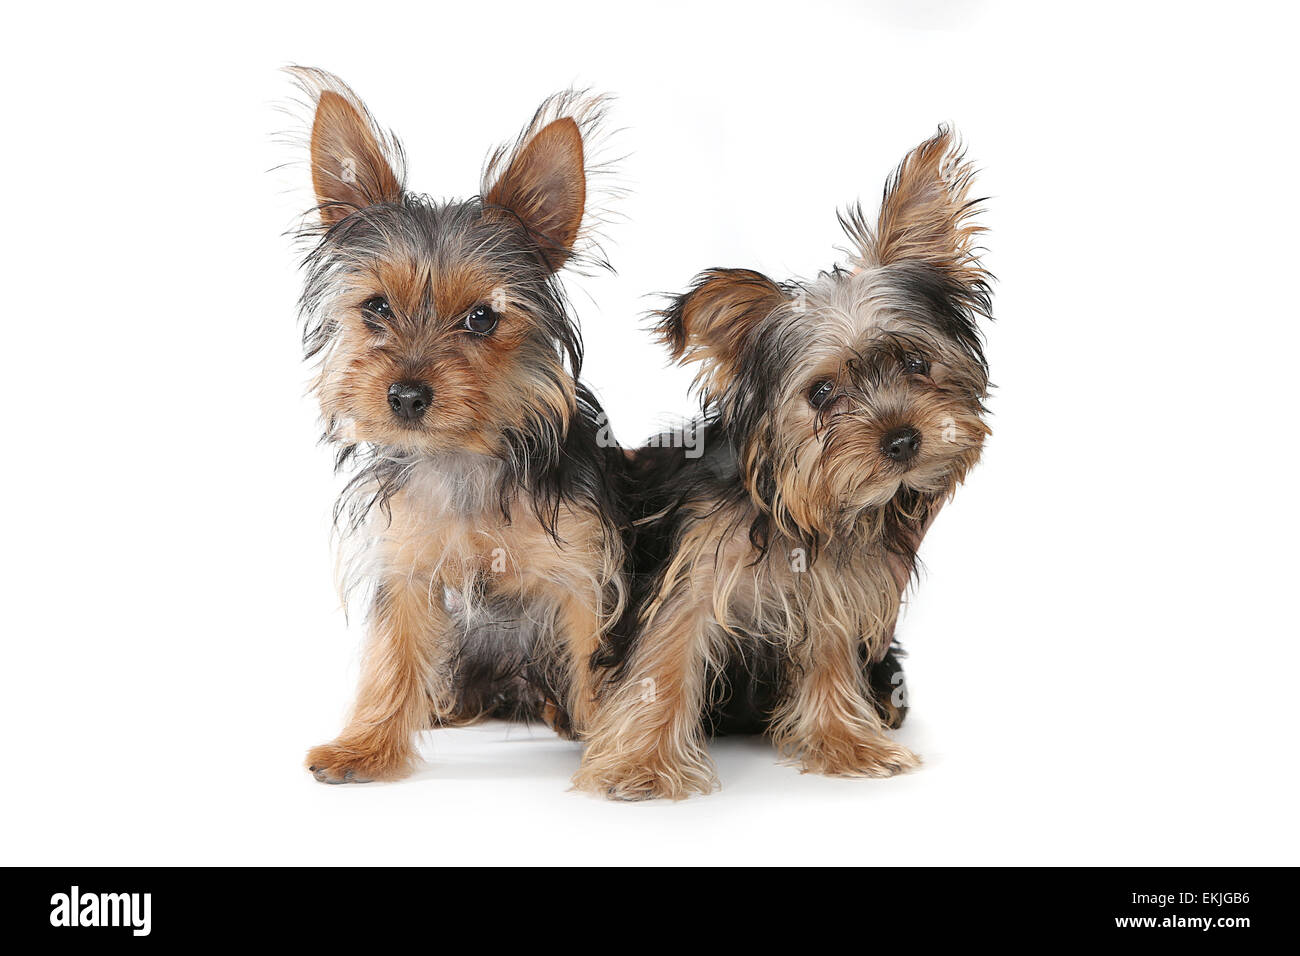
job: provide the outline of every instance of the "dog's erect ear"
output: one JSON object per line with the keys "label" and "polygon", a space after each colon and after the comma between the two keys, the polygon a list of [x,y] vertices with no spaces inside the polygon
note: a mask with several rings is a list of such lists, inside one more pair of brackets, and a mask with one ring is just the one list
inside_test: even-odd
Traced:
{"label": "dog's erect ear", "polygon": [[504,169],[484,197],[486,206],[506,209],[520,220],[537,241],[548,264],[553,271],[560,269],[570,257],[582,223],[586,199],[586,177],[583,140],[577,121],[567,116],[555,120],[521,141],[509,156],[499,153],[492,161],[493,166],[504,165]]}
{"label": "dog's erect ear", "polygon": [[314,98],[315,110],[311,129],[310,150],[312,179],[322,223],[328,228],[354,212],[374,205],[399,201],[403,193],[403,166],[401,148],[393,137],[379,130],[363,104],[345,84],[325,71],[295,68],[290,71],[305,91]]}
{"label": "dog's erect ear", "polygon": [[886,266],[902,262],[919,262],[936,268],[964,287],[988,278],[977,263],[976,237],[984,229],[973,221],[980,201],[968,199],[974,173],[972,164],[966,161],[958,137],[946,127],[940,127],[936,135],[909,152],[887,183],[876,227],[868,227],[859,209],[841,218],[846,230],[858,245],[862,266]]}
{"label": "dog's erect ear", "polygon": [[737,370],[746,339],[755,327],[789,298],[778,284],[763,274],[746,269],[712,269],[700,274],[688,292],[674,299],[667,309],[655,313],[654,331],[661,342],[668,346],[673,358],[683,363],[700,362],[699,380],[707,397],[724,390]]}

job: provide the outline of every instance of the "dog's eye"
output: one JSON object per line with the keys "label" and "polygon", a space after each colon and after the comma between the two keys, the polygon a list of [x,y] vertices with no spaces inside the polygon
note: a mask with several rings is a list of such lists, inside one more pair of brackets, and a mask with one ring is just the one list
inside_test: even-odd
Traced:
{"label": "dog's eye", "polygon": [[487,305],[480,305],[470,310],[464,321],[464,328],[479,335],[488,335],[495,329],[499,321],[499,315]]}
{"label": "dog's eye", "polygon": [[928,375],[930,371],[930,362],[923,357],[916,355],[905,357],[903,365],[905,369],[909,374]]}
{"label": "dog's eye", "polygon": [[808,401],[813,408],[818,409],[822,407],[834,392],[834,382],[829,380],[824,380],[815,384],[811,389],[808,396]]}
{"label": "dog's eye", "polygon": [[362,316],[364,324],[372,331],[381,332],[385,330],[384,321],[392,318],[392,309],[387,300],[381,296],[369,298],[362,306]]}

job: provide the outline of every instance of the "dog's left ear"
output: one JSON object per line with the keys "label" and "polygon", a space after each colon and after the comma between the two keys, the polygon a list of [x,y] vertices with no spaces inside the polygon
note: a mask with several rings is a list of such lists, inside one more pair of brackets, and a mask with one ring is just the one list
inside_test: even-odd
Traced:
{"label": "dog's left ear", "polygon": [[977,287],[988,278],[978,263],[976,241],[983,228],[973,220],[981,201],[968,198],[974,175],[973,165],[966,160],[958,138],[950,129],[941,126],[937,134],[911,151],[888,180],[875,228],[868,227],[859,209],[842,219],[847,232],[858,245],[863,267],[887,266],[905,262],[923,263],[943,273],[946,278],[965,288]]}
{"label": "dog's left ear", "polygon": [[788,300],[788,296],[777,283],[761,273],[744,269],[712,269],[698,275],[689,291],[673,299],[668,308],[654,313],[654,333],[668,347],[672,357],[682,363],[699,362],[700,366],[697,382],[702,385],[706,398],[725,390],[738,371],[745,344],[757,326]]}
{"label": "dog's left ear", "polygon": [[565,116],[551,122],[521,141],[510,154],[500,153],[492,160],[492,167],[504,165],[504,169],[484,197],[485,206],[507,210],[521,221],[539,244],[542,254],[552,271],[560,269],[571,256],[582,223],[586,201],[586,176],[583,139],[578,123],[571,117]]}

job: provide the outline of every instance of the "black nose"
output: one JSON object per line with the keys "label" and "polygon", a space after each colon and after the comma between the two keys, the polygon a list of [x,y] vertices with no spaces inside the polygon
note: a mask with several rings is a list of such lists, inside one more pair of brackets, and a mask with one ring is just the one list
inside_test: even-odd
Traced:
{"label": "black nose", "polygon": [[917,454],[921,445],[921,435],[914,427],[906,426],[891,431],[885,435],[881,442],[882,451],[887,457],[896,462],[903,463],[910,462]]}
{"label": "black nose", "polygon": [[408,422],[417,421],[431,404],[433,395],[432,391],[428,386],[421,383],[399,382],[391,385],[388,391],[388,403],[393,412],[398,418]]}

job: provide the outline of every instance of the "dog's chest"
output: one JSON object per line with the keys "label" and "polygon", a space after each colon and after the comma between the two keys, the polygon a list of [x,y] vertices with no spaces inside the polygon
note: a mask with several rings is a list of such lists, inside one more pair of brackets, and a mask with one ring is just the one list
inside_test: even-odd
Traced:
{"label": "dog's chest", "polygon": [[495,469],[454,462],[438,468],[429,467],[413,474],[393,501],[392,519],[384,533],[382,546],[390,569],[408,568],[420,577],[429,577],[447,589],[464,595],[510,596],[531,593],[546,581],[561,587],[584,575],[584,563],[592,552],[590,545],[600,528],[563,508],[556,516],[555,535],[545,528],[527,499],[518,493],[503,496]]}
{"label": "dog's chest", "polygon": [[734,582],[728,604],[733,624],[760,633],[796,635],[806,633],[809,627],[850,630],[869,640],[872,632],[897,613],[897,594],[884,562],[855,554],[838,554],[828,549],[814,554],[799,544],[775,539],[764,559],[756,564],[751,559],[731,566],[725,576]]}

